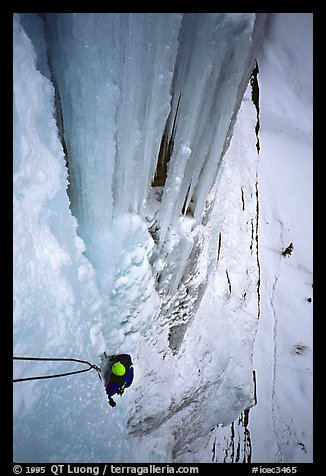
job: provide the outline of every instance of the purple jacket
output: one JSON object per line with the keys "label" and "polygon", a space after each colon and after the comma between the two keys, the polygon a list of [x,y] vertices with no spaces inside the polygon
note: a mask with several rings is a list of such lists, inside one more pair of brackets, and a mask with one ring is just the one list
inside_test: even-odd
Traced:
{"label": "purple jacket", "polygon": [[[110,356],[104,360],[105,362],[102,368],[102,375],[104,382],[106,392],[109,397],[111,397],[117,393],[119,389],[123,389],[128,387],[131,385],[134,376],[131,358],[129,354],[119,354],[121,355]],[[125,375],[121,376],[117,376],[112,373],[112,365],[117,362],[121,362],[125,366],[126,370]]]}

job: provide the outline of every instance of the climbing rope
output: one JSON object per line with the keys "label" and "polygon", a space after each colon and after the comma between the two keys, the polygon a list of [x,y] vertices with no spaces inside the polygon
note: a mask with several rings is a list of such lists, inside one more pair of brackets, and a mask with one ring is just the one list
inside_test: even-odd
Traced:
{"label": "climbing rope", "polygon": [[17,379],[12,380],[14,383],[18,382],[34,380],[46,379],[62,377],[75,374],[86,372],[92,369],[96,370],[96,371],[101,381],[102,380],[101,376],[101,372],[100,368],[96,365],[92,364],[89,362],[84,360],[71,358],[50,358],[28,357],[21,357],[13,356],[13,360],[41,361],[65,361],[82,363],[90,366],[89,368],[81,370],[70,372],[64,373],[45,376],[30,377]]}

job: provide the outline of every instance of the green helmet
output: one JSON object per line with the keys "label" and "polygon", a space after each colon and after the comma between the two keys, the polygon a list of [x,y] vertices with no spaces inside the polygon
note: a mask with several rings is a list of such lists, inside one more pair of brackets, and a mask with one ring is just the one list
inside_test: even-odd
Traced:
{"label": "green helmet", "polygon": [[117,362],[113,364],[112,369],[113,374],[117,376],[123,376],[125,374],[126,370],[124,366],[124,365],[119,362]]}

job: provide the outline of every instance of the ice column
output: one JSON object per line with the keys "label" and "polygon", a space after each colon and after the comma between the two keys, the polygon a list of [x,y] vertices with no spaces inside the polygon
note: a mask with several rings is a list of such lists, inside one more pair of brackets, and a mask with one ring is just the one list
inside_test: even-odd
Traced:
{"label": "ice column", "polygon": [[156,163],[162,134],[170,109],[170,91],[178,43],[177,39],[181,20],[181,14],[78,13],[74,14],[47,14],[47,25],[52,68],[60,95],[71,183],[70,189],[73,212],[78,219],[80,235],[88,241],[89,233],[100,235],[108,231],[113,216],[125,212],[140,213],[150,189],[152,178],[155,173]]}

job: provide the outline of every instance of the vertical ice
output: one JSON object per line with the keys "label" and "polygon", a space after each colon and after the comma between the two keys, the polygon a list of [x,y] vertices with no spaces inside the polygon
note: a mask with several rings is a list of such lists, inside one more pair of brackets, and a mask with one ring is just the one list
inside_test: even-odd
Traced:
{"label": "vertical ice", "polygon": [[[153,251],[163,260],[163,269],[156,266],[153,273],[161,283],[158,288],[165,296],[165,300],[174,295],[182,279],[189,255],[196,256],[206,246],[203,237],[198,235],[198,226],[206,220],[208,197],[214,185],[222,158],[232,133],[232,128],[242,96],[247,85],[264,20],[264,15],[228,13],[187,14],[97,14],[47,14],[46,20],[51,66],[61,104],[68,164],[71,184],[69,188],[73,214],[78,218],[78,230],[86,244],[86,252],[98,272],[97,276],[101,287],[108,292],[111,285],[106,272],[112,264],[110,253],[112,238],[112,220],[126,213],[136,214],[157,228],[156,239],[159,247]],[[154,178],[163,134],[171,146],[162,198],[154,219],[147,205],[155,186]],[[190,232],[182,217],[185,213],[195,220]],[[173,260],[179,249],[183,249],[183,259],[176,265]],[[196,282],[204,287],[208,274],[202,273],[202,279]]]}
{"label": "vertical ice", "polygon": [[[179,39],[179,45],[172,91],[174,100],[172,111],[172,118],[177,114],[173,153],[170,161],[168,175],[164,190],[159,219],[161,240],[165,238],[169,225],[175,225],[184,208],[184,213],[188,211],[195,216],[197,225],[201,221],[208,195],[215,181],[233,114],[236,113],[248,81],[252,66],[257,39],[253,33],[256,19],[253,14],[230,14],[212,13],[210,14],[184,14]],[[188,209],[192,200],[191,210]],[[178,111],[175,110],[178,102]]]}
{"label": "vertical ice", "polygon": [[[175,455],[182,452],[183,435],[187,432],[188,444],[192,442],[190,429],[196,427],[204,413],[206,422],[201,431],[204,435],[211,425],[226,421],[250,401],[251,382],[245,377],[239,393],[229,367],[229,350],[220,342],[222,330],[207,328],[202,340],[200,333],[201,323],[193,320],[215,264],[219,219],[210,224],[209,209],[219,191],[216,180],[223,155],[227,147],[238,108],[249,77],[264,17],[251,14],[45,14],[51,76],[56,90],[58,109],[69,172],[71,209],[78,221],[78,232],[85,242],[86,254],[95,269],[98,288],[90,264],[83,255],[83,244],[76,234],[77,221],[72,218],[65,190],[67,175],[53,117],[52,86],[36,70],[32,50],[28,45],[20,51],[21,37],[17,36],[15,47],[20,56],[17,62],[16,86],[20,91],[14,115],[15,123],[17,225],[34,225],[18,235],[22,238],[18,256],[23,257],[23,244],[40,236],[43,241],[38,261],[32,261],[30,282],[46,279],[47,292],[41,302],[53,310],[48,324],[34,315],[25,323],[20,318],[19,343],[40,323],[47,334],[46,348],[55,350],[60,343],[90,353],[90,334],[99,352],[107,346],[112,352],[125,350],[134,354],[140,379],[120,405],[119,426],[111,416],[116,432],[135,450],[126,434],[126,426],[137,436],[167,422],[189,421],[181,433],[175,437]],[[63,449],[51,429],[43,444],[48,446],[52,460],[78,460],[81,456],[105,460],[108,456],[107,437],[113,453],[118,459],[127,452],[107,435],[107,409],[98,394],[85,379],[80,387],[88,398],[80,405],[73,405],[78,394],[72,386],[63,384],[59,393],[50,396],[55,409],[60,408],[60,398],[69,397],[69,419],[63,421],[58,412],[53,429],[74,427],[79,444]],[[156,187],[154,180],[163,135],[171,146],[164,187]],[[183,366],[190,360],[196,370],[208,348],[211,356],[198,382],[195,373],[184,379]],[[222,413],[210,410],[230,391],[232,395]],[[36,306],[36,293],[29,302],[26,289],[16,300],[20,304]],[[208,403],[202,414],[196,402],[201,391],[207,393]],[[19,291],[26,279],[22,275],[27,255],[17,266]],[[166,365],[177,369],[176,388],[171,387]],[[177,357],[187,327],[190,331],[186,347]],[[32,155],[26,145],[25,122],[32,142]],[[25,203],[33,210],[31,218],[19,208]],[[46,414],[47,399],[40,409],[40,426]],[[30,91],[24,81],[26,71],[30,76]],[[55,316],[58,312],[61,324],[57,333]],[[58,294],[51,294],[51,276]],[[85,454],[84,431],[90,444]],[[43,104],[40,116],[32,109]],[[55,252],[45,252],[48,241]],[[200,355],[194,356],[193,349],[200,349]],[[82,414],[88,424],[79,429],[83,421]],[[136,401],[131,411],[127,406]],[[162,388],[166,398],[162,402]]]}
{"label": "vertical ice", "polygon": [[[101,300],[98,293],[93,268],[83,254],[85,246],[76,233],[77,223],[71,214],[67,193],[67,171],[54,117],[54,89],[52,83],[38,71],[37,66],[46,72],[45,62],[41,66],[33,45],[20,23],[19,15],[15,15],[13,26],[13,114],[14,124],[13,163],[13,286],[14,316],[13,350],[15,356],[58,357],[83,356],[92,360],[98,355],[91,346],[90,331],[100,316]],[[58,445],[54,442],[59,440],[57,431],[71,431],[70,416],[73,409],[79,406],[78,394],[71,385],[55,380],[32,381],[14,384],[14,457],[29,461],[44,458],[50,445],[60,460]],[[68,369],[64,365],[34,362],[14,362],[14,377],[18,378],[59,373]],[[85,392],[94,387],[94,380],[82,378],[79,382],[81,392]],[[43,432],[45,422],[51,421],[51,428]],[[39,32],[40,45],[45,40]],[[32,41],[39,41],[36,34]]]}
{"label": "vertical ice", "polygon": [[108,232],[113,216],[128,212],[141,214],[144,206],[155,170],[162,132],[170,109],[170,90],[178,42],[177,37],[181,20],[181,14],[106,14],[51,14],[47,16],[50,42],[51,62],[61,99],[70,175],[72,208],[79,221],[79,229],[82,236],[88,239],[90,234]]}
{"label": "vertical ice", "polygon": [[[163,302],[162,313],[170,322],[170,344],[174,350],[179,348],[189,321],[196,311],[205,290],[208,278],[214,267],[217,233],[214,240],[206,226],[209,221],[210,210],[219,191],[216,182],[223,157],[228,147],[237,113],[252,70],[255,54],[260,41],[266,15],[242,14],[215,14],[184,14],[179,36],[179,45],[171,91],[173,97],[170,116],[167,125],[167,142],[171,137],[172,142],[165,184],[157,218],[159,254],[164,257],[165,264],[160,271],[158,288]],[[198,271],[201,253],[207,255],[206,266]],[[180,261],[180,249],[184,257]],[[174,257],[177,253],[179,260]]]}

